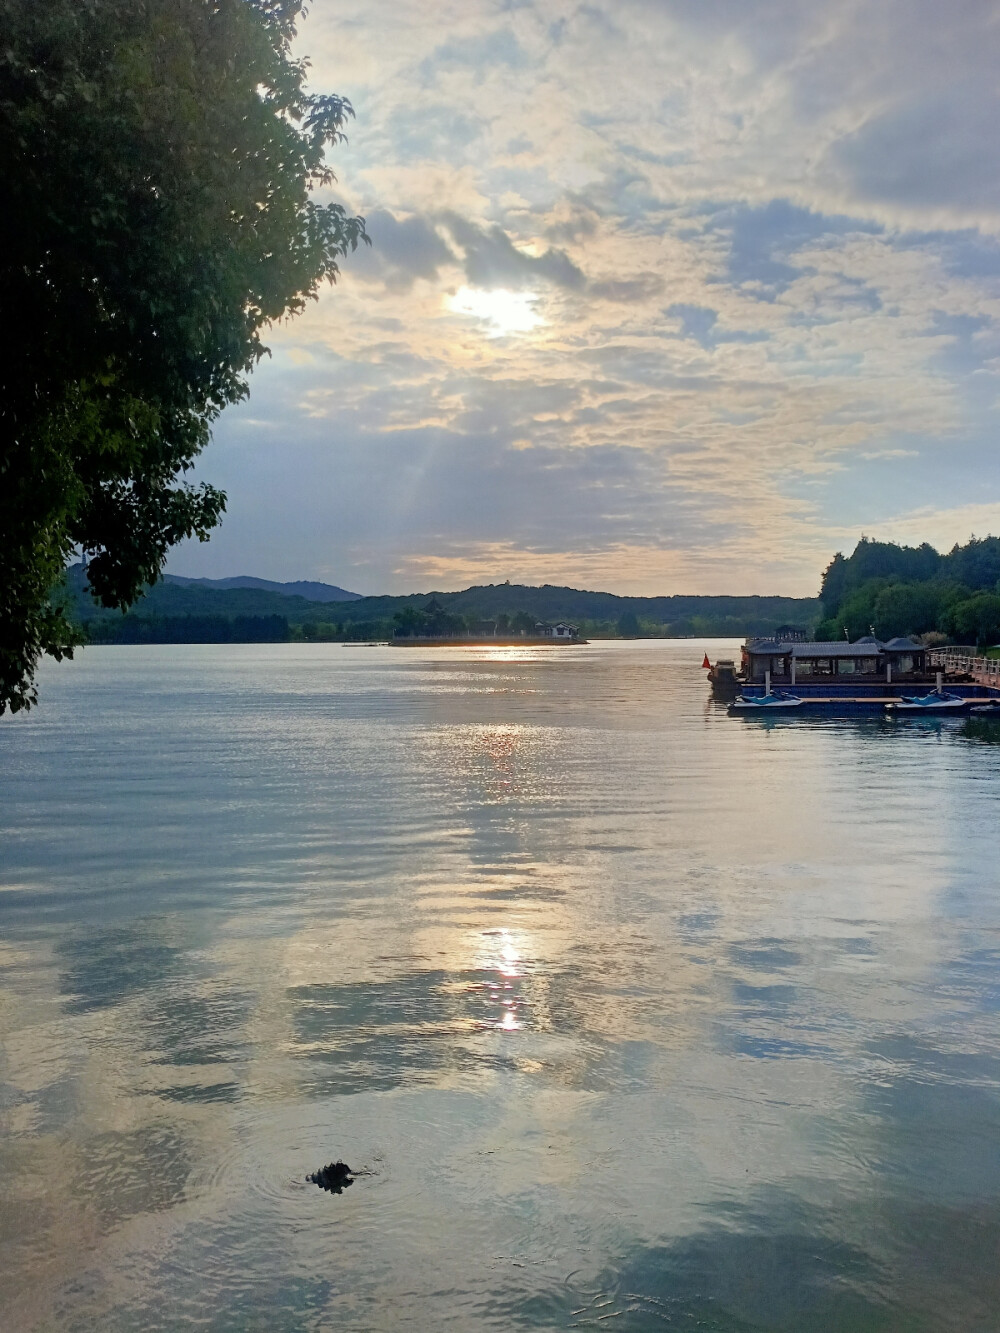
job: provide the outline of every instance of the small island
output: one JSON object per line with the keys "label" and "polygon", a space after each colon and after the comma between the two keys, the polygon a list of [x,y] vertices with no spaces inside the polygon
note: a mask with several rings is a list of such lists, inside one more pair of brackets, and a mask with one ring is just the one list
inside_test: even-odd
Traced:
{"label": "small island", "polygon": [[578,626],[570,623],[537,620],[522,611],[512,616],[501,612],[493,620],[447,611],[437,598],[433,596],[423,608],[407,606],[394,615],[395,628],[391,642],[395,646],[522,646],[526,643],[551,644],[587,643],[580,636]]}
{"label": "small island", "polygon": [[494,619],[484,619],[447,612],[433,597],[424,609],[408,607],[394,617],[396,625],[391,642],[393,646],[464,646],[518,647],[527,644],[581,644],[589,642],[580,636],[578,625],[562,622],[532,621],[531,617],[522,613],[512,616],[501,613]]}

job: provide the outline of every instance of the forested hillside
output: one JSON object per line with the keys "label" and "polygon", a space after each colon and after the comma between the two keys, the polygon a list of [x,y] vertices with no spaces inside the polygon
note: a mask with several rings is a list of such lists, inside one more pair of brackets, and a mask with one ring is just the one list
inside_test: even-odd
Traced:
{"label": "forested hillside", "polygon": [[74,620],[86,627],[91,642],[204,641],[218,618],[234,622],[218,641],[230,641],[235,633],[271,641],[276,637],[275,616],[287,622],[287,638],[358,640],[388,638],[404,625],[417,625],[431,603],[454,627],[461,619],[473,633],[481,622],[505,618],[507,624],[532,625],[537,621],[568,620],[578,625],[585,636],[674,636],[695,635],[740,636],[750,633],[767,633],[786,623],[811,629],[819,615],[819,600],[778,597],[677,596],[650,598],[631,598],[564,587],[499,584],[474,587],[460,591],[360,598],[349,602],[320,602],[254,587],[211,588],[194,582],[160,582],[150,588],[126,617],[98,607],[88,595],[83,567],[76,565],[67,572],[66,594]]}
{"label": "forested hillside", "polygon": [[172,574],[164,574],[163,583],[187,587],[191,586],[209,591],[235,589],[256,589],[274,592],[287,596],[301,596],[307,600],[319,602],[337,602],[358,600],[360,595],[337,586],[317,581],[303,580],[284,583],[248,576],[240,576],[218,579],[185,577]]}
{"label": "forested hillside", "polygon": [[838,553],[823,574],[821,593],[824,618],[816,632],[819,638],[859,637],[872,629],[882,639],[901,634],[935,635],[941,640],[994,645],[1000,638],[1000,537],[975,538],[943,555],[927,543],[914,548],[862,538],[849,558]]}

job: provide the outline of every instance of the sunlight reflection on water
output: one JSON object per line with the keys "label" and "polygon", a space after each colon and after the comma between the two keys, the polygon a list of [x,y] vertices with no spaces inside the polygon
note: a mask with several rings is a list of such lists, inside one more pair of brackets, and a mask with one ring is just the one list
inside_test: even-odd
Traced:
{"label": "sunlight reflection on water", "polygon": [[[12,1329],[447,1329],[604,1327],[740,1330],[993,1330],[1000,1297],[1000,1030],[1000,914],[996,842],[1000,755],[961,739],[952,724],[731,719],[706,696],[699,642],[641,642],[518,652],[302,646],[89,649],[75,664],[45,667],[40,710],[0,724],[0,1124],[0,1304]],[[338,1157],[372,1172],[339,1197],[306,1185],[306,1175]]]}

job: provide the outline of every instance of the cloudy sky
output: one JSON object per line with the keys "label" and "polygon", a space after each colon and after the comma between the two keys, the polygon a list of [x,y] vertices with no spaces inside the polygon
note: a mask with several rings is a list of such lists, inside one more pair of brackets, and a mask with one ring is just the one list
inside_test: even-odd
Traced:
{"label": "cloudy sky", "polygon": [[338,287],[269,339],[274,355],[254,375],[250,401],[225,416],[198,473],[229,491],[229,515],[211,543],[180,548],[168,566],[174,573],[327,579],[364,593],[460,587],[474,581],[556,582],[629,593],[813,593],[829,556],[865,534],[944,545],[1000,529],[1000,82],[1000,5],[983,0],[826,0],[617,0],[613,3],[489,3],[485,0],[315,0],[299,39],[316,89],[349,95],[358,113],[348,144],[333,155],[341,200],[367,216],[374,248],[347,261]]}

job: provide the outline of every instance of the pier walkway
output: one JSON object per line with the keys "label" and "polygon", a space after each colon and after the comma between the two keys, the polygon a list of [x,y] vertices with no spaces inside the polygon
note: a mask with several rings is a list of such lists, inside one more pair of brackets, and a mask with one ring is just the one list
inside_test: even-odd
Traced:
{"label": "pier walkway", "polygon": [[976,656],[971,648],[965,653],[959,648],[953,646],[945,648],[928,651],[928,665],[936,669],[944,671],[946,675],[969,675],[978,684],[1000,688],[1000,659],[996,659]]}

